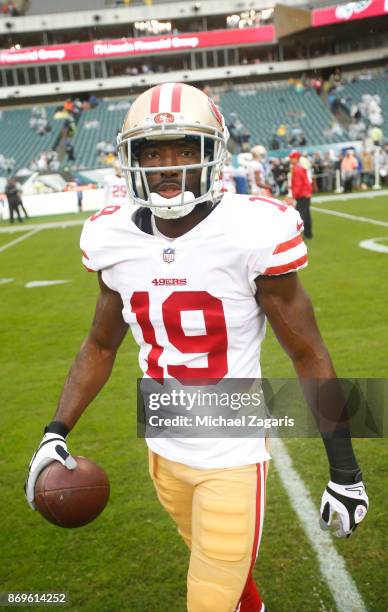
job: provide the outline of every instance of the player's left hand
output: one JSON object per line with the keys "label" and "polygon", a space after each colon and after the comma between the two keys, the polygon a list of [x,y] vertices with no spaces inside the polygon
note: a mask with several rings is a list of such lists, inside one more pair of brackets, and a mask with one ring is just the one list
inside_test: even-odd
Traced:
{"label": "player's left hand", "polygon": [[353,532],[361,521],[365,518],[369,505],[369,501],[362,481],[353,484],[343,485],[329,481],[322,497],[320,513],[320,525],[323,530],[328,530],[331,526],[334,530],[334,535],[339,538],[349,537]]}

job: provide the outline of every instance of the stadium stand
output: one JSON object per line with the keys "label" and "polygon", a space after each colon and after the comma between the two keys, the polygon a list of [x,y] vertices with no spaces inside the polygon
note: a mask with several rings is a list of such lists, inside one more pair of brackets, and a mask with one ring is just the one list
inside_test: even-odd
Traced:
{"label": "stadium stand", "polygon": [[[29,165],[33,158],[40,154],[41,151],[54,148],[58,140],[63,124],[63,120],[58,120],[54,119],[54,115],[57,109],[56,105],[45,106],[48,123],[52,130],[40,136],[35,130],[30,128],[31,108],[15,109],[3,110],[0,122],[0,154],[6,158],[13,158],[15,161],[13,172]],[[0,175],[4,176],[8,173],[0,167]]]}
{"label": "stadium stand", "polygon": [[388,138],[388,76],[380,76],[368,79],[359,79],[352,82],[343,84],[339,92],[342,98],[345,98],[350,111],[351,103],[360,104],[362,101],[362,96],[366,94],[373,95],[379,95],[380,99],[380,105],[382,110],[383,120],[381,127],[383,131],[385,138]]}
{"label": "stadium stand", "polygon": [[227,92],[220,96],[220,106],[226,117],[230,119],[230,115],[237,112],[245,126],[249,128],[252,140],[268,147],[270,145],[271,137],[281,124],[301,129],[305,135],[308,145],[317,144],[327,144],[331,142],[338,142],[340,138],[329,138],[324,134],[330,127],[334,119],[332,114],[317,93],[311,89],[306,89],[302,92],[297,92],[294,87],[289,85],[282,87],[269,86],[265,89]]}
{"label": "stadium stand", "polygon": [[[281,124],[286,125],[289,136],[294,130],[304,132],[307,145],[327,144],[344,140],[340,137],[327,134],[335,118],[319,95],[309,87],[301,92],[296,90],[294,86],[281,82],[262,85],[256,89],[252,85],[229,91],[220,92],[218,98],[220,107],[230,124],[237,115],[251,136],[250,144],[259,143],[271,150],[271,140]],[[129,105],[128,98],[103,100],[94,108],[82,112],[77,125],[77,130],[72,142],[74,148],[75,164],[76,168],[91,168],[106,167],[106,162],[101,159],[97,144],[103,141],[115,144],[116,135],[121,126]],[[51,131],[41,136],[29,127],[31,108],[4,110],[0,124],[0,155],[15,159],[15,170],[26,166],[44,150],[54,148],[58,143],[61,130],[64,124],[62,120],[54,120],[56,105],[45,106]],[[366,80],[358,80],[341,86],[341,95],[356,103],[361,101],[363,93],[379,94],[385,118],[388,118],[388,79],[382,76]],[[384,134],[388,137],[388,122],[384,121]],[[4,176],[8,172],[0,169],[0,175]],[[282,148],[289,148],[293,145],[283,144]]]}
{"label": "stadium stand", "polygon": [[[324,132],[329,129],[334,119],[328,108],[314,91],[307,89],[302,93],[297,93],[294,87],[287,85],[280,87],[272,85],[267,88],[261,88],[256,91],[252,90],[232,91],[226,92],[219,95],[219,104],[226,117],[227,121],[232,121],[233,114],[237,112],[243,123],[249,130],[252,142],[262,143],[269,148],[271,138],[279,125],[283,123],[289,126],[290,130],[299,129],[305,134],[308,145],[324,144],[341,141],[339,137],[327,137]],[[127,101],[127,98],[101,102],[98,107],[82,113],[73,142],[77,167],[97,167],[105,165],[99,161],[98,156],[97,143],[104,140],[114,142],[117,132],[120,128],[127,110],[128,109],[119,107]],[[99,126],[94,129],[84,129],[90,121],[98,121]]]}
{"label": "stadium stand", "polygon": [[[126,113],[128,109],[128,98],[124,99],[116,99],[108,101],[101,101],[97,107],[83,112],[79,120],[77,127],[77,131],[73,140],[74,152],[77,166],[87,168],[96,168],[100,166],[106,166],[106,164],[100,162],[98,158],[99,154],[97,148],[98,142],[105,141],[115,143],[116,136],[118,131],[121,127]],[[99,123],[93,128],[87,128],[87,124],[94,121]]]}

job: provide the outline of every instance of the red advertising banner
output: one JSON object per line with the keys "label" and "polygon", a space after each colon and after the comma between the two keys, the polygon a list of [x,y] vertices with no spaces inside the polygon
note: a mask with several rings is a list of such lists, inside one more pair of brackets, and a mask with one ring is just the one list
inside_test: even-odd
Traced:
{"label": "red advertising banner", "polygon": [[273,25],[259,27],[184,34],[173,36],[134,38],[126,38],[110,40],[58,45],[31,48],[0,50],[0,66],[27,64],[71,62],[86,60],[106,59],[114,57],[128,57],[139,55],[162,53],[173,51],[188,51],[205,48],[230,46],[251,45],[262,43],[269,43],[275,41],[275,30]]}
{"label": "red advertising banner", "polygon": [[351,2],[344,4],[318,9],[312,10],[312,27],[318,27],[331,24],[339,23],[384,15],[388,14],[388,0],[363,0],[365,1]]}

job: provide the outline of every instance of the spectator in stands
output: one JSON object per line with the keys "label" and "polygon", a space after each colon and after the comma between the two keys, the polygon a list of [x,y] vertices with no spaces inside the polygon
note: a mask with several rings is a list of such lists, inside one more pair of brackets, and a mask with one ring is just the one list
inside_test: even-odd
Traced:
{"label": "spectator in stands", "polygon": [[7,1],[2,4],[1,9],[1,13],[4,15],[16,16],[20,16],[22,14],[21,13],[15,2],[11,1]]}
{"label": "spectator in stands", "polygon": [[281,147],[285,146],[286,145],[287,127],[285,124],[280,124],[276,131],[276,135],[279,141]]}
{"label": "spectator in stands", "polygon": [[64,129],[65,133],[68,138],[72,138],[74,135],[76,131],[76,124],[73,117],[66,119],[64,123]]}
{"label": "spectator in stands", "polygon": [[315,90],[318,95],[321,95],[323,84],[323,80],[321,76],[319,76],[315,78],[312,78],[310,82],[310,86]]}
{"label": "spectator in stands", "polygon": [[342,85],[344,81],[342,75],[340,68],[336,68],[332,74],[330,75],[329,80],[330,83],[333,88],[337,88],[338,86]]}
{"label": "spectator in stands", "polygon": [[10,219],[10,223],[13,224],[14,222],[14,213],[16,213],[19,222],[22,222],[23,220],[20,213],[20,209],[22,210],[26,218],[28,218],[28,215],[23,205],[21,197],[21,187],[17,182],[15,178],[8,178],[6,183],[5,194],[7,198],[8,202]]}
{"label": "spectator in stands", "polygon": [[7,175],[9,175],[13,170],[15,166],[15,159],[12,157],[8,158],[5,158],[5,161],[3,169],[4,169]]}
{"label": "spectator in stands", "polygon": [[29,165],[29,170],[30,168],[31,172],[37,172],[38,170],[38,160],[36,159],[32,159]]}
{"label": "spectator in stands", "polygon": [[41,136],[42,136],[47,132],[45,131],[50,131],[46,128],[48,128],[48,123],[46,119],[44,118],[40,118],[36,120],[36,132]]}
{"label": "spectator in stands", "polygon": [[341,176],[344,186],[344,192],[348,193],[352,192],[354,182],[356,178],[358,166],[358,162],[356,158],[352,149],[348,149],[345,154],[344,158],[342,159],[341,166]]}
{"label": "spectator in stands", "polygon": [[83,125],[83,129],[94,129],[99,128],[100,124],[100,122],[96,119],[91,119],[93,120],[85,121]]}
{"label": "spectator in stands", "polygon": [[42,151],[37,161],[37,170],[40,171],[38,172],[45,171],[48,169],[47,158],[45,151]]}
{"label": "spectator in stands", "polygon": [[97,107],[99,103],[99,100],[96,95],[92,94],[91,94],[88,101],[90,105],[90,109],[91,107],[92,109]]}
{"label": "spectator in stands", "polygon": [[60,167],[60,164],[57,151],[53,150],[50,150],[46,152],[47,165],[49,170],[52,171],[58,171]]}
{"label": "spectator in stands", "polygon": [[307,170],[300,164],[301,153],[297,151],[293,151],[289,156],[291,167],[291,190],[292,196],[296,202],[296,207],[302,218],[304,225],[304,238],[309,239],[313,238],[312,229],[312,225],[310,209],[310,204],[312,193],[312,184],[309,178]]}
{"label": "spectator in stands", "polygon": [[276,134],[277,133],[273,134],[272,134],[270,142],[270,149],[272,150],[276,150],[280,149],[280,143]]}
{"label": "spectator in stands", "polygon": [[343,136],[343,129],[336,119],[335,121],[334,119],[330,128],[324,131],[324,135],[329,139],[336,138],[342,138]]}
{"label": "spectator in stands", "polygon": [[72,115],[74,107],[73,101],[70,98],[66,100],[63,107],[65,111]]}
{"label": "spectator in stands", "polygon": [[351,140],[358,140],[362,139],[365,135],[366,131],[366,124],[361,120],[363,119],[359,118],[352,121],[353,122],[349,125],[348,132],[350,141]]}
{"label": "spectator in stands", "polygon": [[65,151],[66,152],[68,161],[71,162],[75,161],[74,149],[70,138],[66,138],[63,143]]}
{"label": "spectator in stands", "polygon": [[101,154],[105,153],[105,151],[108,143],[107,142],[103,140],[98,142],[96,148],[100,155]]}
{"label": "spectator in stands", "polygon": [[377,126],[372,126],[369,128],[368,135],[372,141],[375,146],[380,146],[382,143],[383,137],[383,133],[381,128]]}
{"label": "spectator in stands", "polygon": [[73,116],[75,117],[79,117],[79,116],[83,110],[83,104],[82,102],[79,98],[75,98],[73,102]]}

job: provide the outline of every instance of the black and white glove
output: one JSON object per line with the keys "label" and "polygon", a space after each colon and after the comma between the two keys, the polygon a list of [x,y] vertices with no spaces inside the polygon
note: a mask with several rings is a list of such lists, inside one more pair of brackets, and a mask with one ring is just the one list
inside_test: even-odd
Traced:
{"label": "black and white glove", "polygon": [[42,470],[53,461],[58,461],[71,470],[75,469],[77,466],[75,459],[71,456],[67,448],[65,437],[58,433],[48,432],[44,434],[43,439],[33,456],[29,465],[29,471],[25,486],[25,492],[28,504],[35,511],[34,499],[35,495],[34,491],[37,478]]}
{"label": "black and white glove", "polygon": [[320,525],[323,530],[327,530],[332,526],[334,529],[334,535],[339,538],[349,537],[360,523],[365,517],[368,510],[369,502],[362,479],[361,481],[351,484],[338,484],[332,481],[329,482],[323,494],[321,503],[320,514]]}

